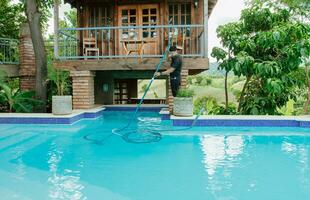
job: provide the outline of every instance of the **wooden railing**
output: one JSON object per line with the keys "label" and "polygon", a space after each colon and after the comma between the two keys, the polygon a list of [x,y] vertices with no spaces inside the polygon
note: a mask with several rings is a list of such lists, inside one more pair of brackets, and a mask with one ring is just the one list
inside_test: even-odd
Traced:
{"label": "wooden railing", "polygon": [[58,41],[56,55],[57,59],[63,60],[78,59],[98,59],[121,58],[141,58],[162,57],[162,56],[170,40],[174,46],[175,45],[181,47],[180,53],[185,57],[203,57],[205,48],[202,47],[204,39],[203,37],[204,25],[161,25],[157,26],[134,26],[112,27],[99,27],[77,28],[70,28],[60,29],[58,35]]}

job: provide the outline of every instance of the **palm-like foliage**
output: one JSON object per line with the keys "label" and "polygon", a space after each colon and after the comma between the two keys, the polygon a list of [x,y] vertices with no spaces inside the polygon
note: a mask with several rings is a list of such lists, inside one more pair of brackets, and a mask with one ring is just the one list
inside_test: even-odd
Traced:
{"label": "palm-like foliage", "polygon": [[61,70],[53,68],[52,66],[49,66],[48,71],[48,76],[49,78],[56,87],[56,94],[62,96],[70,93],[70,86],[71,88],[70,79],[70,73],[66,71]]}
{"label": "palm-like foliage", "polygon": [[34,91],[22,91],[18,89],[14,89],[10,88],[7,84],[2,82],[1,84],[0,82],[0,102],[2,102],[6,107],[7,105],[7,110],[10,112],[32,112],[34,107],[41,104],[43,102],[34,99],[35,93]]}

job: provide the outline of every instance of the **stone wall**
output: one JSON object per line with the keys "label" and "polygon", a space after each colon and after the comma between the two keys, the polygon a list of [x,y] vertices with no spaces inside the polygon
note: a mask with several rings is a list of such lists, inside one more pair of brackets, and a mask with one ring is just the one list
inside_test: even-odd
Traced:
{"label": "stone wall", "polygon": [[73,100],[73,109],[88,109],[94,107],[95,102],[94,89],[94,77],[95,75],[93,71],[71,71],[70,74],[72,78],[72,82]]}
{"label": "stone wall", "polygon": [[35,90],[35,79],[36,71],[35,58],[33,46],[32,41],[30,34],[29,24],[24,24],[21,26],[20,35],[20,41],[19,45],[20,61],[19,73],[20,79],[20,88],[23,90]]}

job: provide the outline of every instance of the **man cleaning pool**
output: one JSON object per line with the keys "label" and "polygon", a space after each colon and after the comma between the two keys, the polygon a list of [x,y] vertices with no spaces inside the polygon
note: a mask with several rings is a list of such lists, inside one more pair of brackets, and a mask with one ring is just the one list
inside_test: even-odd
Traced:
{"label": "man cleaning pool", "polygon": [[169,57],[171,58],[171,62],[170,69],[169,67],[166,71],[160,72],[158,72],[154,75],[157,77],[164,75],[170,75],[170,83],[173,97],[175,97],[176,96],[180,86],[181,82],[181,78],[182,62],[182,58],[180,54],[178,54],[178,50],[181,50],[182,48],[175,46],[171,46],[169,49]]}

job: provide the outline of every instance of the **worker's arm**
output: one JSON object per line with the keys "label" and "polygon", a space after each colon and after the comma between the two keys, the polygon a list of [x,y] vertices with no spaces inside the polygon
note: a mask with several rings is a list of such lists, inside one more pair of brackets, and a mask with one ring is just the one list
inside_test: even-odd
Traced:
{"label": "worker's arm", "polygon": [[174,69],[176,68],[171,67],[166,70],[162,72],[157,72],[156,71],[155,76],[158,77],[162,75],[168,75],[176,70]]}

